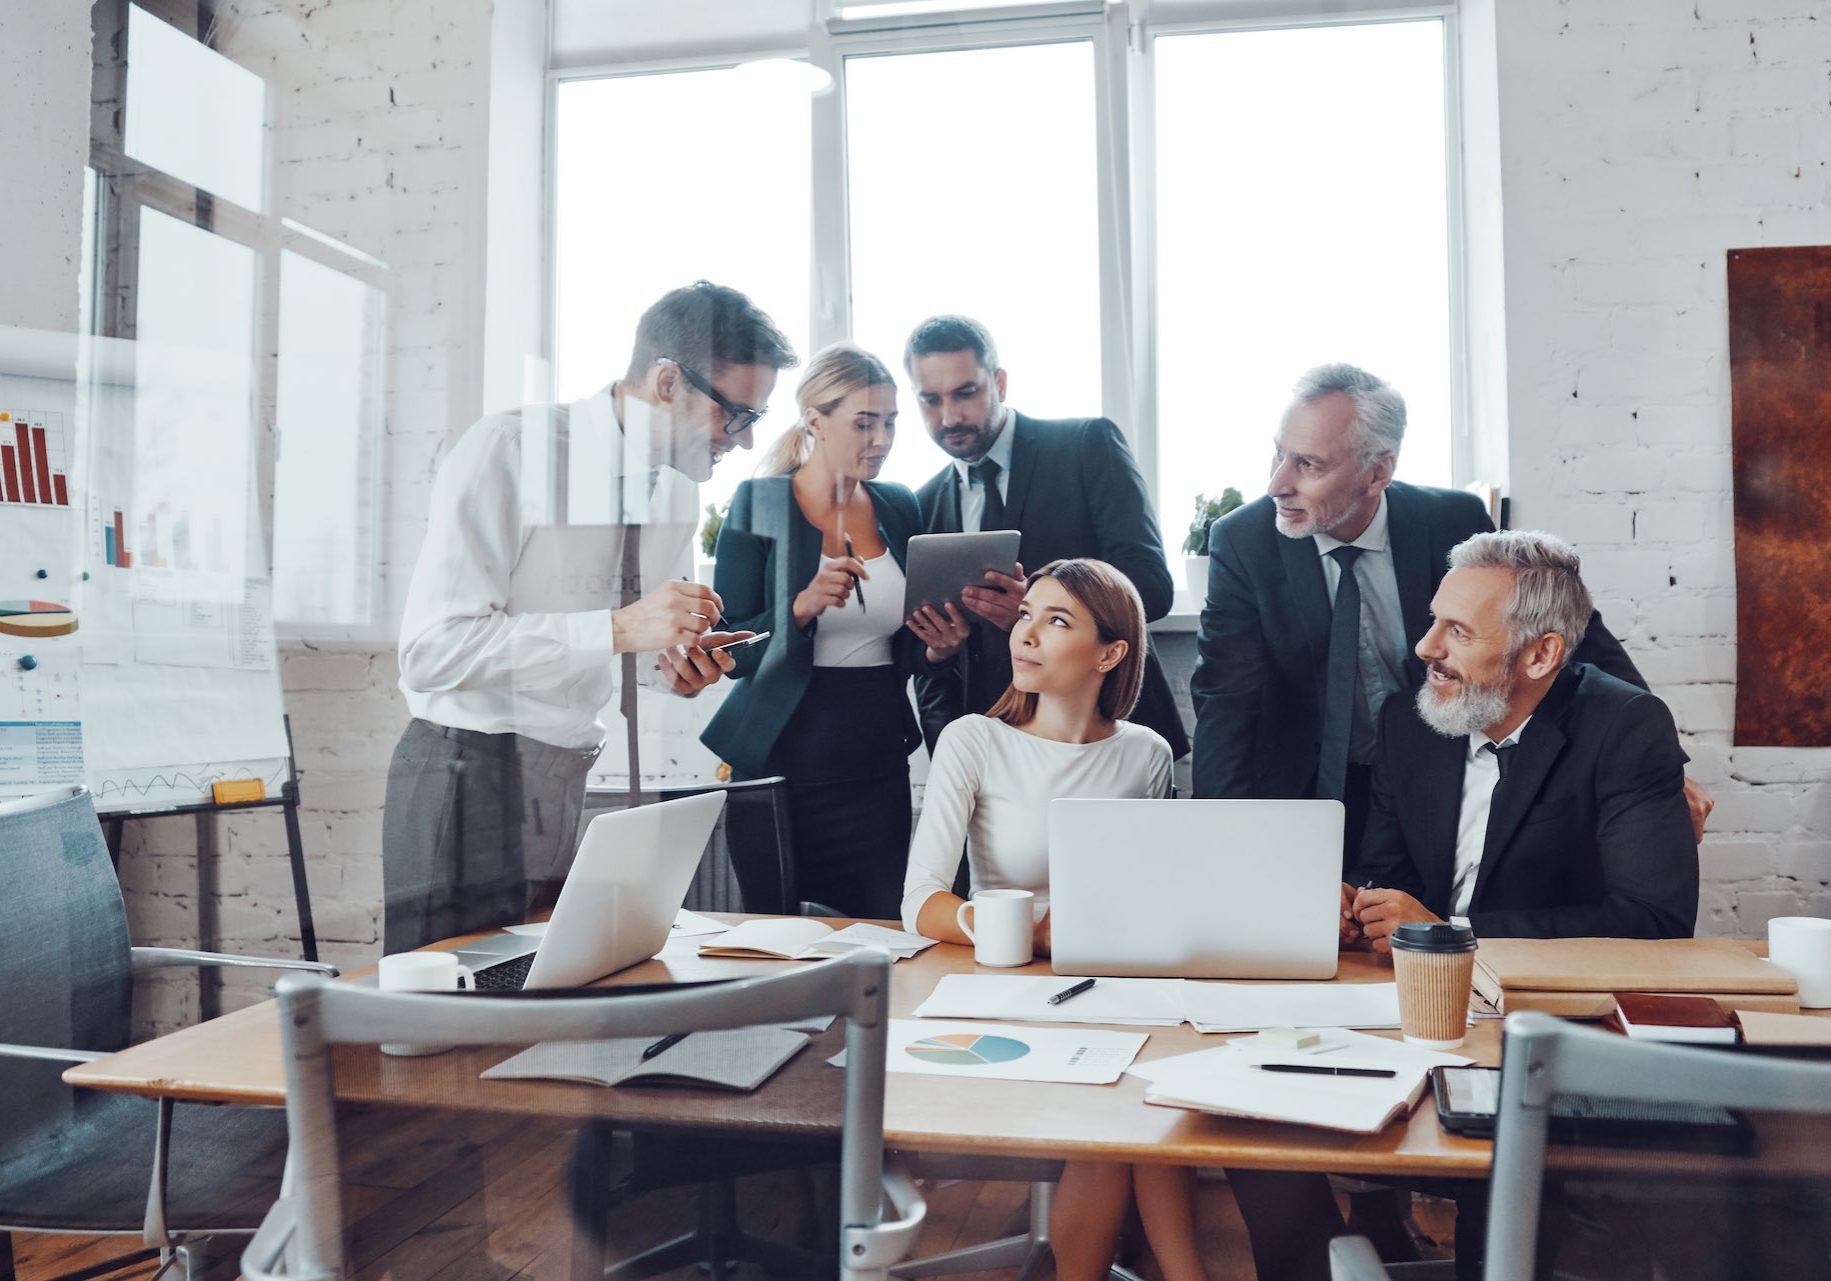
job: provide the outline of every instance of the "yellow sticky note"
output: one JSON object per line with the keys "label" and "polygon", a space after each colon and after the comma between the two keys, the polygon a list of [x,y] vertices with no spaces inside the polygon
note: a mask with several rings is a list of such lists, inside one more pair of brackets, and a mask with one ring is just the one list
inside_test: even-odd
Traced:
{"label": "yellow sticky note", "polygon": [[212,793],[216,804],[228,804],[266,799],[266,793],[263,779],[244,779],[242,780],[224,780],[216,782],[212,785]]}

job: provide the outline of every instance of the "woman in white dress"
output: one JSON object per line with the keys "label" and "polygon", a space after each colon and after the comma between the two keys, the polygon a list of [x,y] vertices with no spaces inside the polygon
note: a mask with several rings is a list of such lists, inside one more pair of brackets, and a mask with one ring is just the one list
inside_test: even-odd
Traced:
{"label": "woman in white dress", "polygon": [[[956,920],[961,899],[951,891],[964,848],[974,889],[1022,888],[1035,893],[1034,949],[1042,956],[1050,952],[1046,810],[1057,797],[1166,797],[1172,784],[1172,750],[1155,731],[1125,721],[1137,699],[1143,676],[1146,618],[1136,590],[1119,570],[1095,560],[1059,560],[1032,574],[1010,639],[1013,684],[985,716],[968,715],[947,726],[937,741],[905,880],[902,913],[905,927],[946,942],[968,943]],[[1051,1222],[1058,1281],[1098,1281],[1106,1276],[1127,1210],[1134,1197],[1164,1281],[1207,1281],[1194,1238],[1191,1171],[1185,1167],[1070,1161],[1059,1186]],[[1125,874],[1116,857],[1115,876]]]}

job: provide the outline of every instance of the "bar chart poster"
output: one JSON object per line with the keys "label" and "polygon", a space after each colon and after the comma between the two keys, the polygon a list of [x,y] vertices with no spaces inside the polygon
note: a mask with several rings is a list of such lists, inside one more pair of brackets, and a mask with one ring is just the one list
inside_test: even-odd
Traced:
{"label": "bar chart poster", "polygon": [[69,509],[69,436],[64,414],[48,411],[0,410],[0,503],[32,507]]}

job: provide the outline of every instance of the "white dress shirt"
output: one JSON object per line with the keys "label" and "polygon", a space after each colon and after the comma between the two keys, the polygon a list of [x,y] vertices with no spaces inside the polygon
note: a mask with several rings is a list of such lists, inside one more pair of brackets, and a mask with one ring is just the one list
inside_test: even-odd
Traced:
{"label": "white dress shirt", "polygon": [[[952,460],[960,488],[961,532],[980,532],[984,508],[984,490],[975,482],[971,468],[977,464],[956,458]],[[1015,414],[1008,405],[1000,406],[1004,418],[996,438],[984,457],[998,463],[999,471],[995,481],[1001,501],[1008,499],[1011,464],[1013,450]]]}
{"label": "white dress shirt", "polygon": [[[482,418],[465,432],[440,466],[432,490],[427,535],[408,590],[400,636],[400,685],[412,716],[440,725],[489,733],[517,733],[561,748],[588,749],[601,743],[619,678],[610,617],[618,603],[624,523],[643,525],[640,560],[643,588],[692,573],[691,544],[697,525],[697,486],[678,471],[651,466],[648,406],[632,397],[625,402],[632,429],[626,434],[608,389],[569,405],[534,406]],[[640,664],[650,680],[653,658]]]}
{"label": "white dress shirt", "polygon": [[[1493,793],[1500,779],[1499,761],[1495,754],[1482,749],[1492,741],[1485,732],[1478,731],[1469,735],[1463,776],[1453,879],[1450,898],[1450,914],[1455,923],[1465,925],[1485,848]],[[1495,746],[1498,750],[1516,750],[1521,735],[1530,717]]]}
{"label": "white dress shirt", "polygon": [[[814,667],[865,667],[890,665],[893,661],[892,641],[904,624],[903,605],[907,581],[893,554],[887,552],[863,562],[870,577],[859,588],[864,594],[864,605],[860,606],[858,590],[848,594],[842,606],[826,608],[819,616],[814,635]],[[821,569],[833,564],[836,558],[821,556]]]}
{"label": "white dress shirt", "polygon": [[[1048,803],[1057,797],[1160,798],[1169,794],[1173,762],[1168,744],[1150,728],[1121,721],[1111,737],[1090,744],[1074,744],[1041,738],[983,715],[967,715],[947,725],[937,741],[925,789],[921,816],[911,845],[902,909],[904,928],[914,931],[921,908],[934,893],[952,891],[963,847],[970,862],[972,889],[1018,888],[1033,891],[1038,919],[1048,907]],[[1126,876],[1123,851],[1115,851],[1114,877]]]}
{"label": "white dress shirt", "polygon": [[[1350,760],[1364,765],[1372,760],[1379,712],[1387,696],[1405,687],[1403,665],[1408,649],[1389,537],[1387,495],[1382,491],[1375,514],[1366,529],[1349,544],[1363,550],[1353,566],[1361,592],[1358,655],[1364,702],[1356,711],[1350,741]],[[1329,553],[1345,543],[1327,534],[1314,535],[1332,602],[1339,586],[1340,564]]]}

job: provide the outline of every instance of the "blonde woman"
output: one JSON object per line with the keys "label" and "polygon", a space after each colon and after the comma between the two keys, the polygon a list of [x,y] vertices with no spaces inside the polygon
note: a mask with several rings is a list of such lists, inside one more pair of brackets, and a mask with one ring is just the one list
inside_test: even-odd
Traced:
{"label": "blonde woman", "polygon": [[755,478],[737,489],[718,539],[715,583],[731,630],[769,631],[769,640],[733,650],[735,686],[701,737],[732,768],[733,778],[787,776],[800,898],[828,905],[845,915],[878,918],[896,915],[910,831],[909,755],[922,741],[904,688],[911,673],[952,658],[969,627],[957,609],[904,612],[904,561],[908,539],[922,529],[916,498],[906,487],[876,481],[895,440],[897,401],[895,380],[883,362],[854,345],[836,344],[814,355],[796,391],[800,421],[773,446]]}
{"label": "blonde woman", "polygon": [[[967,943],[956,921],[961,899],[951,891],[964,847],[974,889],[1021,888],[1036,894],[1035,949],[1049,954],[1047,806],[1056,797],[1166,797],[1172,778],[1172,751],[1161,735],[1128,721],[1142,685],[1146,642],[1144,607],[1132,583],[1115,567],[1096,560],[1057,560],[1030,575],[1010,640],[1012,684],[984,716],[968,715],[949,724],[937,740],[905,883],[902,911],[905,927],[944,941]],[[1059,1185],[1051,1226],[1058,1281],[1097,1281],[1107,1274],[1127,1209],[1135,1198],[1149,1243],[1165,1281],[1207,1281],[1195,1240],[1191,1172],[1183,1167],[1069,1161]],[[1127,874],[1116,861],[1114,877]]]}

